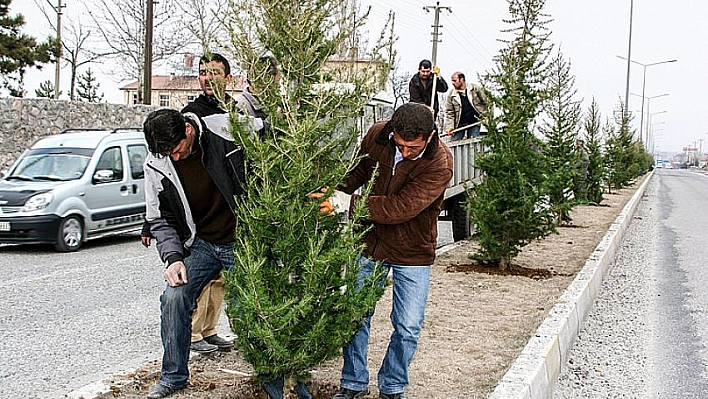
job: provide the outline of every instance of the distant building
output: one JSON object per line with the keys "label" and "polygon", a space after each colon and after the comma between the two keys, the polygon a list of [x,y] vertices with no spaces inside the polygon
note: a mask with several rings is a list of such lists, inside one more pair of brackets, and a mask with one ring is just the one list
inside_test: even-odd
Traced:
{"label": "distant building", "polygon": [[[202,93],[197,76],[158,75],[152,76],[151,85],[151,104],[163,107],[169,107],[178,109],[184,106]],[[139,104],[138,97],[139,83],[136,81],[119,88],[123,92],[124,104],[131,105]],[[243,76],[234,76],[233,83],[228,89],[229,94],[233,96],[243,91],[245,80]]]}

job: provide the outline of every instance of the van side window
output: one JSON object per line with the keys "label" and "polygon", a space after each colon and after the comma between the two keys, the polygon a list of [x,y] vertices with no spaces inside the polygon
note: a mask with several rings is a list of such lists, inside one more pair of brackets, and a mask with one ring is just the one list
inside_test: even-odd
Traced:
{"label": "van side window", "polygon": [[[99,159],[94,177],[94,182],[101,183],[120,181],[123,180],[123,170],[124,170],[120,147],[112,147],[107,149],[106,149]],[[100,173],[100,178],[96,178]]]}
{"label": "van side window", "polygon": [[142,145],[129,145],[127,148],[128,155],[130,162],[130,169],[131,175],[133,179],[144,179],[144,174],[143,165],[147,154],[147,150],[146,146]]}

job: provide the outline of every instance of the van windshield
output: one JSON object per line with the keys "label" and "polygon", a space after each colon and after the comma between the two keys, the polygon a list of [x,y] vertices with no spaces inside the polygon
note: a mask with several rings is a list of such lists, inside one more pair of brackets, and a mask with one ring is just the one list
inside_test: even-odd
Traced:
{"label": "van windshield", "polygon": [[34,153],[30,152],[22,158],[17,166],[6,179],[35,180],[47,180],[58,181],[75,180],[82,177],[90,160],[90,155],[67,152],[57,153],[41,152],[43,153]]}

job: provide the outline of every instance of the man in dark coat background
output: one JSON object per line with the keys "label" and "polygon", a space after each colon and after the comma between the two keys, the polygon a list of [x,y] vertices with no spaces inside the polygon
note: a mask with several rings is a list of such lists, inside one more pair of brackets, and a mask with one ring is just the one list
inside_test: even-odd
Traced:
{"label": "man in dark coat background", "polygon": [[434,111],[434,118],[436,121],[439,109],[438,92],[445,93],[448,89],[448,85],[442,76],[440,76],[440,70],[438,66],[433,67],[430,60],[425,59],[419,62],[418,73],[413,76],[409,83],[409,88],[410,102],[425,104],[430,107],[433,94],[433,80],[437,75],[437,81],[435,89],[435,94],[433,107]]}

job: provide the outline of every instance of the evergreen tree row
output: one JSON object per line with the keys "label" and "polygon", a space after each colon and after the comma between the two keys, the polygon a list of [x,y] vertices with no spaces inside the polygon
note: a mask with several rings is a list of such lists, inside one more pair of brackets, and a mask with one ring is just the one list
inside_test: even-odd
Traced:
{"label": "evergreen tree row", "polygon": [[506,21],[511,27],[503,32],[511,35],[511,39],[502,41],[507,44],[494,59],[496,67],[483,77],[483,85],[490,99],[487,123],[488,133],[483,139],[485,153],[476,161],[484,176],[481,183],[469,190],[468,208],[476,228],[476,237],[481,249],[472,258],[505,270],[524,245],[553,233],[559,224],[570,222],[570,212],[575,205],[583,203],[599,205],[602,201],[604,191],[621,189],[651,167],[652,160],[630,126],[631,118],[620,103],[621,112],[602,127],[597,103],[593,100],[584,119],[569,62],[559,50],[552,58],[553,46],[549,44],[548,15],[542,13],[546,0],[509,0],[510,17]]}

